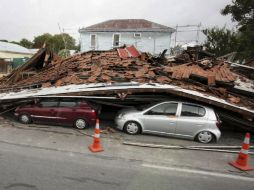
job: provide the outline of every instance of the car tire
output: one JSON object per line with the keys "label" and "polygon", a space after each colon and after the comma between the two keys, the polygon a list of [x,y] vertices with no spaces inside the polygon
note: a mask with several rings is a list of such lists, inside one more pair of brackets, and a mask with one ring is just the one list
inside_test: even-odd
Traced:
{"label": "car tire", "polygon": [[210,143],[214,140],[214,136],[211,132],[207,131],[202,131],[198,133],[196,137],[196,140],[202,143],[206,143],[204,144]]}
{"label": "car tire", "polygon": [[31,117],[27,114],[21,114],[19,117],[19,121],[24,124],[28,124],[31,123]]}
{"label": "car tire", "polygon": [[81,130],[87,128],[87,124],[86,120],[80,118],[76,120],[75,119],[74,126],[75,128]]}
{"label": "car tire", "polygon": [[132,121],[128,121],[124,126],[124,131],[128,134],[132,135],[136,135],[141,133],[141,126],[138,122]]}

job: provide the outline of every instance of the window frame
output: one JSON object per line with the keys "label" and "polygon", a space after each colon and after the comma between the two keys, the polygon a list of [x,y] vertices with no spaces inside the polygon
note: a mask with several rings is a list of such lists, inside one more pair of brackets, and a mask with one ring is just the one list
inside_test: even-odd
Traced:
{"label": "window frame", "polygon": [[[58,107],[61,108],[74,108],[78,106],[78,101],[76,100],[69,99],[71,101],[67,101],[68,99],[66,100],[62,99],[60,99],[59,102]],[[71,106],[61,106],[61,102],[71,102],[75,103],[75,106],[69,107]]]}
{"label": "window frame", "polygon": [[[90,34],[90,47],[91,49],[95,49],[97,45],[97,34]],[[94,36],[94,46],[92,46],[92,36]]]}
{"label": "window frame", "polygon": [[[120,47],[121,39],[121,33],[113,33],[112,38],[112,47],[115,48],[116,47]],[[115,46],[114,43],[114,37],[115,35],[119,35],[119,39],[118,46]]]}
{"label": "window frame", "polygon": [[[143,34],[139,33],[135,32],[133,35],[135,39],[141,39],[142,35]],[[136,34],[139,34],[139,37],[136,36]]]}
{"label": "window frame", "polygon": [[[179,115],[181,117],[186,117],[197,118],[201,118],[205,117],[207,112],[205,107],[201,106],[202,105],[197,105],[189,103],[182,103],[181,105],[181,109]],[[204,115],[202,116],[187,116],[183,115],[185,116],[182,115],[183,105],[186,105],[196,107],[203,108],[204,110]]]}
{"label": "window frame", "polygon": [[51,107],[47,106],[43,106],[42,102],[51,102],[49,101],[50,99],[51,98],[47,99],[41,99],[38,103],[38,105],[43,108],[48,108],[59,107],[59,99],[52,99],[52,102],[57,102],[56,106],[49,106]]}
{"label": "window frame", "polygon": [[[149,115],[164,116],[177,116],[178,114],[179,104],[176,102],[163,102],[165,103],[158,104],[150,108],[144,112],[144,115]],[[170,115],[165,113],[165,110],[163,110],[163,114],[149,114],[150,111],[158,106],[162,106],[166,104],[176,104],[177,108],[176,106],[176,110],[175,115]]]}

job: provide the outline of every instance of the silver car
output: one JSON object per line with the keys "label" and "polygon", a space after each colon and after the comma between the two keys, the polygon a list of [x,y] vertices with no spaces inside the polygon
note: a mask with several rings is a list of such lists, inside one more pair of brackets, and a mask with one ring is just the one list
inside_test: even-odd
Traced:
{"label": "silver car", "polygon": [[133,109],[124,109],[120,111],[117,115],[115,119],[116,124],[118,129],[122,130],[129,134],[133,135],[141,133],[145,133],[167,135],[177,137],[187,138],[188,139],[197,140],[202,143],[208,143],[214,141],[218,141],[221,135],[219,128],[221,123],[217,115],[212,108],[209,108],[201,105],[190,103],[171,101],[157,103],[155,104]]}

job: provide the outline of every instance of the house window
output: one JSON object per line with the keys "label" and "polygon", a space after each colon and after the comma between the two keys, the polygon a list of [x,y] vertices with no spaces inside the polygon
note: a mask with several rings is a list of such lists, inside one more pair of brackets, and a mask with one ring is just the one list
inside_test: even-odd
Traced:
{"label": "house window", "polygon": [[96,36],[97,35],[93,34],[91,36],[91,48],[95,48],[96,46]]}
{"label": "house window", "polygon": [[120,45],[120,34],[113,34],[113,47],[119,47]]}
{"label": "house window", "polygon": [[134,38],[137,39],[141,39],[141,33],[134,33]]}

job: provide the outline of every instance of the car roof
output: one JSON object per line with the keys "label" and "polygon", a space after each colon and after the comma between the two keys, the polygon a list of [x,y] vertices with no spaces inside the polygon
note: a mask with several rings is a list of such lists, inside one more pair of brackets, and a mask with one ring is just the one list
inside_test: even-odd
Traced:
{"label": "car roof", "polygon": [[180,103],[192,105],[197,106],[201,106],[207,109],[209,109],[214,110],[210,107],[208,107],[201,104],[195,103],[184,101],[179,101],[174,100],[170,101],[165,101],[159,102],[156,104],[167,103]]}

